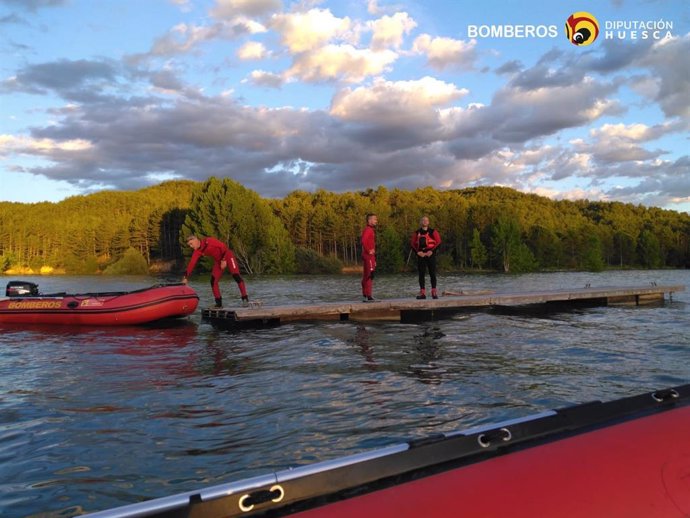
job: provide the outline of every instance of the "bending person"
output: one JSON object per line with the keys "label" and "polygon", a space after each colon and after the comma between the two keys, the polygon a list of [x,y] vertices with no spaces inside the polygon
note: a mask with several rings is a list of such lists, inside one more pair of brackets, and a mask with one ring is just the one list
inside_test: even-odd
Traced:
{"label": "bending person", "polygon": [[217,239],[212,237],[207,237],[201,239],[194,235],[190,235],[187,239],[187,244],[194,250],[182,281],[186,285],[199,259],[203,256],[213,257],[214,263],[211,273],[211,284],[213,293],[215,300],[215,307],[219,308],[223,307],[221,294],[219,284],[220,279],[225,269],[228,269],[239,287],[241,298],[244,303],[248,303],[248,297],[245,284],[240,274],[238,263],[233,253],[224,243]]}

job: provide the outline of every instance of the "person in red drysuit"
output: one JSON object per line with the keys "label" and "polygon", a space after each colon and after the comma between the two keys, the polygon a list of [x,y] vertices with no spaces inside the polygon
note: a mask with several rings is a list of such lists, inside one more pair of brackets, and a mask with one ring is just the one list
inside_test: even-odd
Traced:
{"label": "person in red drysuit", "polygon": [[212,237],[207,237],[201,239],[194,235],[190,235],[187,239],[187,243],[194,251],[189,262],[182,282],[186,284],[198,261],[203,256],[213,257],[214,263],[211,273],[211,283],[213,294],[215,298],[215,307],[222,308],[222,299],[219,285],[219,281],[225,269],[229,270],[238,285],[243,303],[248,304],[248,297],[245,284],[240,274],[238,263],[233,253],[224,243],[217,239]]}
{"label": "person in red drysuit", "polygon": [[429,227],[430,221],[427,216],[422,216],[420,223],[420,228],[414,232],[411,238],[411,246],[417,255],[420,292],[416,299],[426,299],[425,280],[425,272],[428,267],[431,283],[431,292],[433,300],[438,298],[437,289],[436,266],[436,250],[442,241],[438,231]]}
{"label": "person in red drysuit", "polygon": [[366,216],[367,225],[364,229],[361,236],[363,267],[363,274],[361,283],[362,287],[363,301],[374,301],[373,294],[373,279],[376,266],[375,251],[375,243],[376,239],[375,232],[375,228],[377,224],[377,216],[371,213]]}

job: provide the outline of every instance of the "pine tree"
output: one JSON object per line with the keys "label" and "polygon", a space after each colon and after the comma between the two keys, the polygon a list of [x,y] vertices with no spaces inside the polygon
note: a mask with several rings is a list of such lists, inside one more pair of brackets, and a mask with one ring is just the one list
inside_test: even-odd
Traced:
{"label": "pine tree", "polygon": [[182,228],[181,243],[190,233],[200,237],[213,236],[227,244],[234,252],[243,270],[247,273],[279,273],[290,272],[294,267],[294,246],[287,231],[280,220],[273,212],[266,201],[260,198],[258,194],[227,178],[222,180],[211,177],[192,195],[191,205]]}
{"label": "pine tree", "polygon": [[655,235],[649,230],[643,230],[638,241],[638,253],[641,265],[647,268],[659,268],[662,264],[662,260],[659,241]]}
{"label": "pine tree", "polygon": [[517,250],[520,243],[520,229],[517,222],[514,217],[501,215],[493,226],[492,239],[492,244],[496,259],[500,261],[504,272],[509,272],[511,267],[511,260]]}
{"label": "pine tree", "polygon": [[476,268],[481,269],[488,259],[488,252],[481,240],[481,236],[479,230],[475,228],[473,231],[471,244],[470,245],[472,265]]}
{"label": "pine tree", "polygon": [[401,271],[404,264],[403,254],[402,250],[403,246],[403,241],[395,229],[390,226],[387,226],[377,231],[376,242],[376,268],[377,272],[386,273],[396,273]]}
{"label": "pine tree", "polygon": [[601,242],[598,236],[592,233],[585,238],[582,248],[581,259],[581,265],[582,269],[595,272],[604,270],[605,265],[601,249]]}

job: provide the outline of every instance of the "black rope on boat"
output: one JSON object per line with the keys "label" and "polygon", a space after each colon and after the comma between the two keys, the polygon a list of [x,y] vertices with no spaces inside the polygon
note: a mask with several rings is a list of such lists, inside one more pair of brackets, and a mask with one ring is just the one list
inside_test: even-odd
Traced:
{"label": "black rope on boat", "polygon": [[183,283],[167,283],[165,284],[158,284],[136,290],[128,291],[97,292],[92,292],[69,294],[66,292],[62,292],[50,294],[40,294],[39,297],[71,297],[77,300],[84,300],[92,298],[99,298],[116,297],[148,291],[152,289],[176,286],[183,286]]}
{"label": "black rope on boat", "polygon": [[665,389],[663,390],[657,391],[651,394],[652,397],[655,401],[660,402],[668,401],[670,400],[679,398],[679,393],[674,389]]}
{"label": "black rope on boat", "polygon": [[494,441],[499,440],[506,442],[512,440],[512,435],[510,431],[506,428],[499,428],[501,429],[494,430],[484,433],[480,434],[477,438],[478,443],[481,447],[486,448],[490,446]]}

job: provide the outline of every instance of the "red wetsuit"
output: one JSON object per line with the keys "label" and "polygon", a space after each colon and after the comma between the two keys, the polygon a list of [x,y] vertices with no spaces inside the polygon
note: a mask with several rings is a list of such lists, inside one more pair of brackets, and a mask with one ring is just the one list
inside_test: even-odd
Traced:
{"label": "red wetsuit", "polygon": [[201,246],[193,252],[185,273],[185,277],[189,277],[194,269],[199,259],[203,256],[213,257],[214,263],[211,273],[211,282],[213,294],[216,299],[220,299],[221,297],[219,286],[219,282],[224,270],[220,264],[222,260],[226,261],[228,269],[237,283],[242,297],[246,297],[247,295],[245,284],[240,275],[239,267],[236,259],[232,251],[221,241],[212,237],[200,238]]}
{"label": "red wetsuit", "polygon": [[[363,274],[361,283],[362,285],[362,293],[364,297],[372,297],[374,272],[376,267],[375,250],[375,228],[368,224],[362,232],[361,241],[362,246]],[[370,253],[373,249],[374,253]]]}

